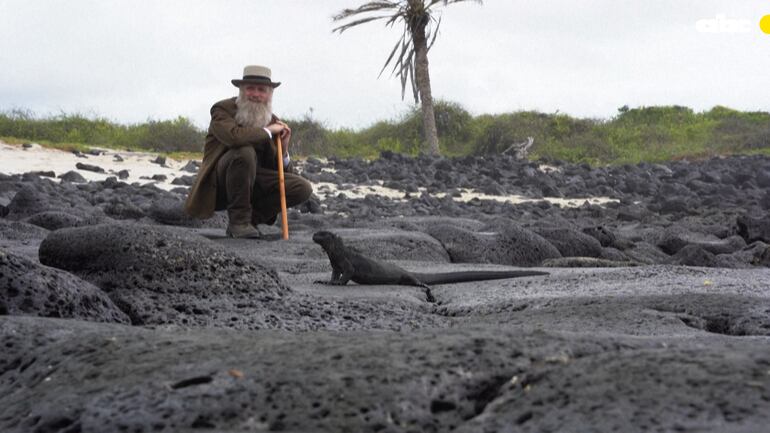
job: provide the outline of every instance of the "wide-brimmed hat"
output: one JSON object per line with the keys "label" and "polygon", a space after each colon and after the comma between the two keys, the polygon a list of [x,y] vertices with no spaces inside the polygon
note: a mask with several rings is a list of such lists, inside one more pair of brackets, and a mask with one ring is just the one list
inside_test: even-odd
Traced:
{"label": "wide-brimmed hat", "polygon": [[274,88],[279,86],[281,82],[273,82],[271,79],[271,70],[265,66],[253,65],[244,66],[243,79],[233,79],[231,81],[234,86],[239,87],[244,84],[261,84],[270,86]]}

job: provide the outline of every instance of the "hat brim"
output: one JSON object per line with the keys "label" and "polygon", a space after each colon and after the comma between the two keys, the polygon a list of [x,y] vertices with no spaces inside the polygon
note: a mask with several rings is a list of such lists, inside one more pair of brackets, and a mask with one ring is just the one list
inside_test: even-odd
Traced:
{"label": "hat brim", "polygon": [[269,80],[265,79],[234,79],[230,81],[234,86],[239,87],[244,84],[252,84],[267,85],[273,88],[280,86],[281,82],[273,82]]}

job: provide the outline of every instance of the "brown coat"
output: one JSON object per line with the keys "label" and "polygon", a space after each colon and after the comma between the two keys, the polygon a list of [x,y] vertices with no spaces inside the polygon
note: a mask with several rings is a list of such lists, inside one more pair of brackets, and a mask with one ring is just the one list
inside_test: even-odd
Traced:
{"label": "brown coat", "polygon": [[[245,127],[238,124],[235,119],[237,108],[234,97],[217,102],[211,107],[211,120],[205,142],[203,159],[194,184],[191,188],[185,204],[185,209],[187,213],[194,217],[205,219],[211,217],[215,212],[217,193],[216,165],[219,159],[228,149],[244,146],[253,146],[257,153],[259,166],[277,170],[277,155],[275,147],[267,132],[260,128]],[[278,119],[273,115],[273,123]]]}

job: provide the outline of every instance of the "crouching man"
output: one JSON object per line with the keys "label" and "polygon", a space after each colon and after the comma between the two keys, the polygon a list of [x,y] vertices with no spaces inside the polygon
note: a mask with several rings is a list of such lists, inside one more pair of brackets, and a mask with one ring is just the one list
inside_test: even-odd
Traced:
{"label": "crouching man", "polygon": [[272,102],[273,90],[281,84],[271,80],[271,70],[263,66],[245,66],[242,79],[233,79],[232,83],[239,88],[239,96],[217,102],[211,109],[211,121],[206,138],[202,163],[196,181],[190,190],[185,206],[186,211],[192,216],[203,219],[211,217],[215,210],[227,210],[228,218],[227,236],[238,238],[260,238],[257,224],[273,225],[280,210],[280,200],[277,151],[273,138],[280,136],[282,140],[285,171],[285,189],[287,206],[296,206],[307,200],[312,192],[312,186],[307,180],[291,172],[288,149],[291,138],[291,128],[272,113]]}

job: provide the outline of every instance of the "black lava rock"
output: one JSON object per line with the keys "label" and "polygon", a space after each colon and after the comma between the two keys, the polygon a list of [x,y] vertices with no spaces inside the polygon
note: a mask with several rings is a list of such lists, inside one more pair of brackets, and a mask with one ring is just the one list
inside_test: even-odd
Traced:
{"label": "black lava rock", "polygon": [[102,168],[94,165],[81,163],[76,163],[76,168],[81,170],[94,172],[101,173],[105,173],[105,170]]}
{"label": "black lava rock", "polygon": [[71,170],[59,176],[60,179],[64,182],[84,183],[88,181],[80,174],[76,171]]}
{"label": "black lava rock", "polygon": [[[110,224],[64,229],[53,232],[40,244],[40,263],[69,271],[107,291],[112,299],[129,315],[133,324],[156,324],[167,323],[188,324],[215,321],[226,323],[228,312],[235,314],[240,309],[235,304],[244,304],[259,309],[254,303],[256,299],[281,297],[289,293],[290,289],[282,283],[276,272],[257,263],[249,263],[227,251],[221,246],[185,230],[132,224]],[[219,312],[225,316],[219,318],[195,313],[195,311],[210,311],[215,316]],[[265,319],[257,316],[254,320]]]}
{"label": "black lava rock", "polygon": [[110,299],[107,295],[98,288],[66,272],[40,265],[27,258],[0,249],[0,303],[4,310],[2,314],[19,315],[30,315],[47,317],[68,318],[102,322],[128,323],[128,318]]}

